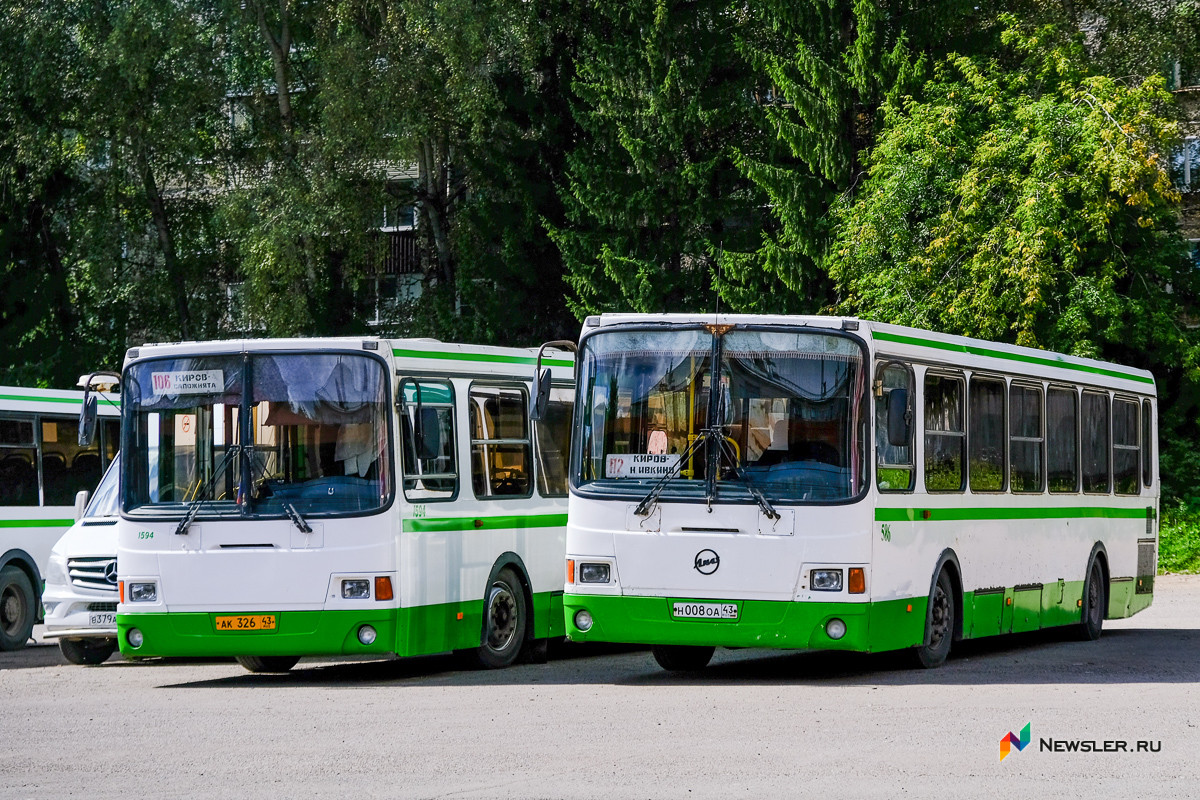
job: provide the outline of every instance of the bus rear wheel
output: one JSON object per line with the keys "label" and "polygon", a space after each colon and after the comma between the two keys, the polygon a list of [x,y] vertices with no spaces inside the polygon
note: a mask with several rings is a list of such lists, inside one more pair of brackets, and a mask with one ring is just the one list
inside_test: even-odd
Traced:
{"label": "bus rear wheel", "polygon": [[1081,620],[1076,630],[1079,639],[1085,641],[1093,641],[1098,639],[1101,635],[1106,603],[1103,572],[1099,559],[1093,557],[1084,587]]}
{"label": "bus rear wheel", "polygon": [[235,659],[245,669],[253,673],[285,673],[292,669],[299,660],[299,656],[239,656]]}
{"label": "bus rear wheel", "polygon": [[25,647],[32,633],[37,607],[32,585],[26,573],[18,567],[10,565],[0,569],[0,650],[6,651],[17,650]]}
{"label": "bus rear wheel", "polygon": [[103,639],[60,639],[59,643],[61,652],[68,662],[78,665],[97,665],[105,662],[117,649],[117,641],[114,637]]}
{"label": "bus rear wheel", "polygon": [[485,598],[483,642],[475,652],[475,658],[479,665],[485,668],[501,668],[509,666],[517,659],[524,643],[528,621],[528,611],[524,590],[513,569],[503,568],[488,587]]}
{"label": "bus rear wheel", "polygon": [[950,652],[955,626],[955,605],[952,583],[946,571],[942,570],[939,574],[930,596],[924,643],[915,648],[914,653],[917,664],[924,668],[935,668],[941,666],[946,660]]}
{"label": "bus rear wheel", "polygon": [[715,651],[713,646],[659,645],[652,648],[653,657],[664,670],[680,672],[690,672],[702,670],[709,664]]}

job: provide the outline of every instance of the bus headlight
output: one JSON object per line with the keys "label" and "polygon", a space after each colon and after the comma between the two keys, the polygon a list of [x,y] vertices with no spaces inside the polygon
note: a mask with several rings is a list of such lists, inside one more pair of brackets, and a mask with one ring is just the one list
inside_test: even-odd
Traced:
{"label": "bus headlight", "polygon": [[131,647],[136,649],[141,647],[144,641],[144,636],[140,629],[131,628],[126,635],[127,640]]}
{"label": "bus headlight", "polygon": [[582,609],[575,614],[574,621],[575,626],[582,632],[587,632],[593,626],[593,618],[589,611]]}
{"label": "bus headlight", "polygon": [[135,582],[128,585],[130,602],[156,602],[157,598],[156,584],[152,582]]}
{"label": "bus headlight", "polygon": [[370,581],[365,579],[346,579],[341,582],[342,597],[345,599],[370,599]]}
{"label": "bus headlight", "polygon": [[603,563],[581,563],[579,567],[579,583],[603,583],[605,584],[610,582],[611,569],[609,564]]}
{"label": "bus headlight", "polygon": [[847,628],[845,622],[837,617],[828,621],[826,625],[826,631],[828,636],[832,639],[837,640],[842,638],[846,633]]}
{"label": "bus headlight", "polygon": [[377,639],[377,632],[371,625],[363,625],[358,629],[357,636],[358,640],[364,645],[370,645]]}
{"label": "bus headlight", "polygon": [[842,578],[843,574],[841,569],[813,569],[810,574],[810,588],[814,591],[841,591],[843,583]]}

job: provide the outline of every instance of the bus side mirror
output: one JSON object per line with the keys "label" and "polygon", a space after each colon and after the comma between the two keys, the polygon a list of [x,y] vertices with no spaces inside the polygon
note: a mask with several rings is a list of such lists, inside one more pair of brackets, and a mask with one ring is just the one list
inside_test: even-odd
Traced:
{"label": "bus side mirror", "polygon": [[422,459],[438,458],[442,453],[441,428],[438,417],[437,408],[419,407],[417,415],[417,427],[415,433],[417,458]]}
{"label": "bus side mirror", "polygon": [[908,389],[894,388],[889,391],[887,398],[887,436],[889,445],[898,447],[909,446],[911,438],[911,424],[908,407]]}
{"label": "bus side mirror", "polygon": [[88,392],[85,396],[80,412],[78,428],[78,445],[83,448],[89,447],[94,440],[97,422],[98,408],[96,395]]}
{"label": "bus side mirror", "polygon": [[529,418],[535,422],[545,419],[548,409],[552,383],[550,368],[545,368],[538,374],[536,393]]}
{"label": "bus side mirror", "polygon": [[74,509],[75,513],[74,517],[77,522],[84,517],[90,493],[86,490],[81,490],[76,493],[74,504]]}

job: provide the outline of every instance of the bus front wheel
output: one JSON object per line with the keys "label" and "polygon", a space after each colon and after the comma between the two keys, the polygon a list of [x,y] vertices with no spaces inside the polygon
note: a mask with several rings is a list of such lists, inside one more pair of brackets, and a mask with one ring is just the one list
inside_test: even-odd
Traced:
{"label": "bus front wheel", "polygon": [[528,611],[524,591],[521,583],[511,568],[503,568],[488,587],[485,598],[485,621],[482,644],[475,652],[476,659],[480,666],[487,668],[500,668],[510,666],[521,652],[528,622]]}
{"label": "bus front wheel", "polygon": [[955,604],[952,584],[948,573],[943,569],[939,574],[930,596],[924,643],[915,648],[914,654],[918,665],[924,668],[936,668],[944,663],[950,652],[955,626]]}
{"label": "bus front wheel", "polygon": [[10,565],[0,569],[0,650],[6,651],[17,650],[25,647],[31,635],[37,611],[37,607],[32,585],[26,573],[18,567]]}
{"label": "bus front wheel", "polygon": [[105,638],[103,639],[60,639],[59,644],[61,653],[70,663],[78,665],[97,665],[105,662],[117,649],[117,640],[113,638]]}
{"label": "bus front wheel", "polygon": [[299,660],[299,656],[239,656],[235,659],[245,669],[253,673],[281,673],[288,672]]}
{"label": "bus front wheel", "polygon": [[701,670],[706,667],[713,657],[715,648],[710,646],[659,645],[652,648],[653,655],[658,664],[664,669],[670,671],[689,672]]}

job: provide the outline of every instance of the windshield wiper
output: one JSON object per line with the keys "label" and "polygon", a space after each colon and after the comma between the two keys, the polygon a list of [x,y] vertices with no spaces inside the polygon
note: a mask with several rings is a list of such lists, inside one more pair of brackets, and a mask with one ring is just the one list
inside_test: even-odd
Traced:
{"label": "windshield wiper", "polygon": [[312,533],[313,529],[300,514],[296,508],[291,503],[284,501],[281,505],[287,515],[300,531],[306,534]]}
{"label": "windshield wiper", "polygon": [[695,451],[701,443],[707,441],[708,431],[703,429],[698,436],[692,441],[681,455],[674,467],[660,478],[634,510],[634,515],[647,516],[659,496],[669,482],[674,479],[679,468]]}
{"label": "windshield wiper", "polygon": [[216,478],[222,471],[228,461],[233,454],[241,450],[241,445],[230,445],[216,465],[209,477],[197,492],[196,496],[189,505],[184,516],[180,521],[175,531],[175,535],[182,535],[187,533],[188,529],[198,514],[200,509],[205,501],[205,497]]}
{"label": "windshield wiper", "polygon": [[720,440],[722,448],[722,452],[727,453],[731,456],[731,461],[734,465],[733,469],[735,478],[743,483],[762,511],[769,519],[776,520],[781,519],[780,515],[758,487],[752,482],[749,476],[738,463],[737,455],[723,435]]}

